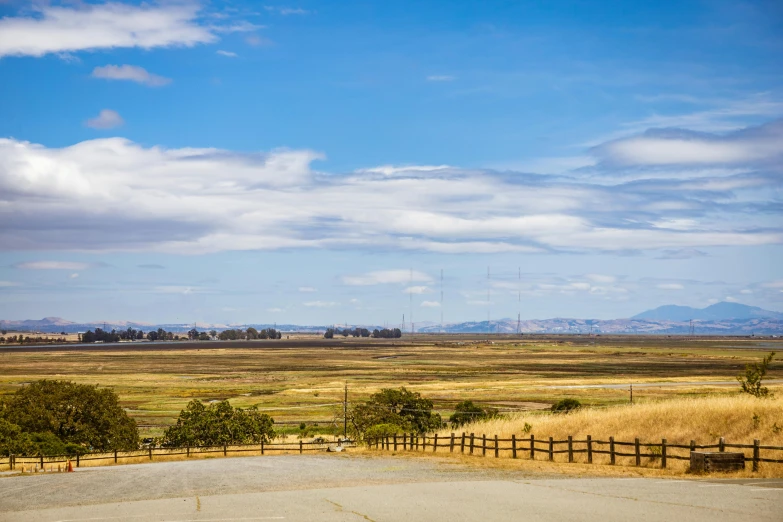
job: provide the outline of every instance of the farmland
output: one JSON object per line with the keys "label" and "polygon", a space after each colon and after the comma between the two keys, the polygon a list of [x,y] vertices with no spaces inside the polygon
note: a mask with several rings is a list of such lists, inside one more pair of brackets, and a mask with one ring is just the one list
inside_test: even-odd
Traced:
{"label": "farmland", "polygon": [[[25,383],[46,377],[111,387],[119,394],[122,404],[140,425],[142,436],[158,436],[192,398],[210,401],[229,399],[234,406],[256,406],[273,416],[284,431],[295,432],[303,421],[311,433],[328,432],[341,422],[344,385],[348,383],[350,401],[362,400],[381,388],[405,386],[433,400],[437,409],[446,419],[458,401],[469,399],[507,411],[544,409],[560,398],[573,397],[590,406],[605,406],[629,402],[629,384],[634,384],[634,402],[650,402],[667,398],[736,393],[737,386],[731,384],[747,363],[757,361],[766,353],[783,349],[780,339],[726,338],[688,338],[612,336],[599,337],[575,336],[478,337],[449,335],[421,335],[395,340],[341,339],[327,340],[305,336],[285,341],[185,342],[3,349],[0,353],[0,394],[10,393]],[[767,377],[772,391],[782,391],[783,364],[774,362]],[[581,386],[615,386],[586,388]]]}

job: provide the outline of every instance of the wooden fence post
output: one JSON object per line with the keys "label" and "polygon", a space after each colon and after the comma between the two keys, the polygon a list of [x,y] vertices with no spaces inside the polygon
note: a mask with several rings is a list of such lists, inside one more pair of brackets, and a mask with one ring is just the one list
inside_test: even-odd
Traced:
{"label": "wooden fence post", "polygon": [[667,467],[667,441],[664,437],[664,439],[662,439],[661,448],[661,468],[664,469]]}
{"label": "wooden fence post", "polygon": [[224,453],[224,457],[227,456],[227,444],[224,444],[224,449],[223,447]]}
{"label": "wooden fence post", "polygon": [[482,434],[482,456],[485,456],[487,447],[486,446],[486,434]]}
{"label": "wooden fence post", "polygon": [[724,437],[720,437],[719,442],[719,452],[725,452],[725,441]]}
{"label": "wooden fence post", "polygon": [[303,442],[301,439],[299,442],[299,453],[302,454],[303,452]]}
{"label": "wooden fence post", "polygon": [[190,455],[190,448],[189,443],[186,447],[186,457],[189,457]]}
{"label": "wooden fence post", "polygon": [[616,461],[615,448],[615,443],[614,438],[615,437],[611,436],[609,437],[610,443],[610,463],[611,465],[615,465]]}
{"label": "wooden fence post", "polygon": [[396,452],[398,449],[398,445],[397,436],[396,432],[393,436],[393,443],[394,451]]}
{"label": "wooden fence post", "polygon": [[9,456],[9,468],[12,472],[14,470],[15,466],[14,458],[15,456],[16,455],[12,454],[10,455]]}
{"label": "wooden fence post", "polygon": [[637,467],[641,465],[640,441],[639,438],[635,438],[635,463]]}
{"label": "wooden fence post", "polygon": [[499,456],[499,445],[498,436],[497,434],[495,435],[494,448],[495,458],[498,458]]}
{"label": "wooden fence post", "polygon": [[455,433],[452,432],[450,438],[450,453],[453,453],[455,444]]}
{"label": "wooden fence post", "polygon": [[569,435],[568,438],[568,459],[569,463],[573,463],[573,439],[571,435]]}
{"label": "wooden fence post", "polygon": [[554,459],[554,448],[553,437],[549,437],[549,461],[553,461]]}
{"label": "wooden fence post", "polygon": [[116,464],[118,461],[118,452],[115,448],[114,453],[114,463]]}
{"label": "wooden fence post", "polygon": [[462,431],[461,440],[460,450],[461,454],[464,454],[465,449],[465,445],[466,433]]}
{"label": "wooden fence post", "polygon": [[592,440],[591,435],[587,435],[586,439],[587,441],[587,460],[588,464],[592,464],[593,457],[593,453]]}
{"label": "wooden fence post", "polygon": [[263,439],[262,438],[261,445],[261,455],[264,455],[265,453],[265,443]]}
{"label": "wooden fence post", "polygon": [[79,453],[77,453],[76,458],[76,467],[78,468],[80,465],[80,457]]}
{"label": "wooden fence post", "polygon": [[427,441],[427,436],[428,435],[424,434],[422,436],[422,444],[421,448],[422,452],[426,451]]}
{"label": "wooden fence post", "polygon": [[531,434],[530,437],[530,459],[533,460],[535,459],[535,439],[533,434]]}
{"label": "wooden fence post", "polygon": [[433,448],[433,452],[435,452],[437,451],[438,443],[438,435],[436,432],[434,436]]}
{"label": "wooden fence post", "polygon": [[753,458],[752,471],[757,473],[759,467],[760,449],[759,447],[760,443],[760,439],[754,439],[753,446]]}
{"label": "wooden fence post", "polygon": [[403,449],[404,451],[407,450],[407,433],[403,433]]}
{"label": "wooden fence post", "polygon": [[149,446],[148,451],[149,456],[149,460],[153,460],[153,450],[152,446]]}
{"label": "wooden fence post", "polygon": [[40,466],[43,472],[44,464],[44,458],[42,454],[39,454],[40,460]]}
{"label": "wooden fence post", "polygon": [[474,433],[471,433],[470,436],[470,447],[469,451],[470,455],[473,455],[474,451]]}
{"label": "wooden fence post", "polygon": [[694,452],[696,449],[696,445],[695,440],[691,440],[690,443],[690,452]]}
{"label": "wooden fence post", "polygon": [[515,434],[512,434],[512,458],[515,459],[517,458],[517,451],[516,438]]}

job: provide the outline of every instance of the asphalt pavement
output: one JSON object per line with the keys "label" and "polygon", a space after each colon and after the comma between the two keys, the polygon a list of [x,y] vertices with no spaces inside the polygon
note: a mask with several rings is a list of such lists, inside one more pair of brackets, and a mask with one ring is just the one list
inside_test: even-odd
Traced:
{"label": "asphalt pavement", "polygon": [[783,479],[687,479],[567,477],[517,470],[483,469],[444,459],[342,455],[291,455],[156,463],[83,469],[71,474],[40,474],[0,478],[0,521],[53,521],[120,520],[180,521],[278,520],[295,521],[466,521],[470,520],[611,521],[629,520],[746,521],[781,521],[783,512]]}

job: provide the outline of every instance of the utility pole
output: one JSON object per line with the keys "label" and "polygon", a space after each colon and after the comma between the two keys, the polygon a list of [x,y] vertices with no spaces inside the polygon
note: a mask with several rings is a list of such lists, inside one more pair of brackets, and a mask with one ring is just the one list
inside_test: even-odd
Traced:
{"label": "utility pole", "polygon": [[630,404],[633,404],[633,387],[631,383],[630,388]]}
{"label": "utility pole", "polygon": [[347,382],[346,380],[344,391],[344,439],[347,439],[347,415],[348,395],[348,389]]}

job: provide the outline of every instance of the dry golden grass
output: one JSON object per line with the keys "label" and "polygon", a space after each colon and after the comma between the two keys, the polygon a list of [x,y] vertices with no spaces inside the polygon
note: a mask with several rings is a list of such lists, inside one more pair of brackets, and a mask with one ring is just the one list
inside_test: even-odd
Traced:
{"label": "dry golden grass", "polygon": [[533,414],[518,414],[464,426],[460,431],[496,435],[505,438],[515,434],[519,437],[524,433],[526,423],[531,426],[530,431],[538,437],[552,437],[563,440],[570,435],[582,440],[588,434],[597,439],[607,440],[610,435],[619,441],[632,441],[637,437],[648,443],[659,442],[663,438],[674,444],[687,444],[693,439],[698,444],[715,444],[721,436],[729,443],[749,444],[758,438],[762,445],[783,446],[783,398],[757,399],[748,395],[734,395],[697,398],[683,398],[640,404],[591,409],[587,408],[570,414],[549,415]]}

